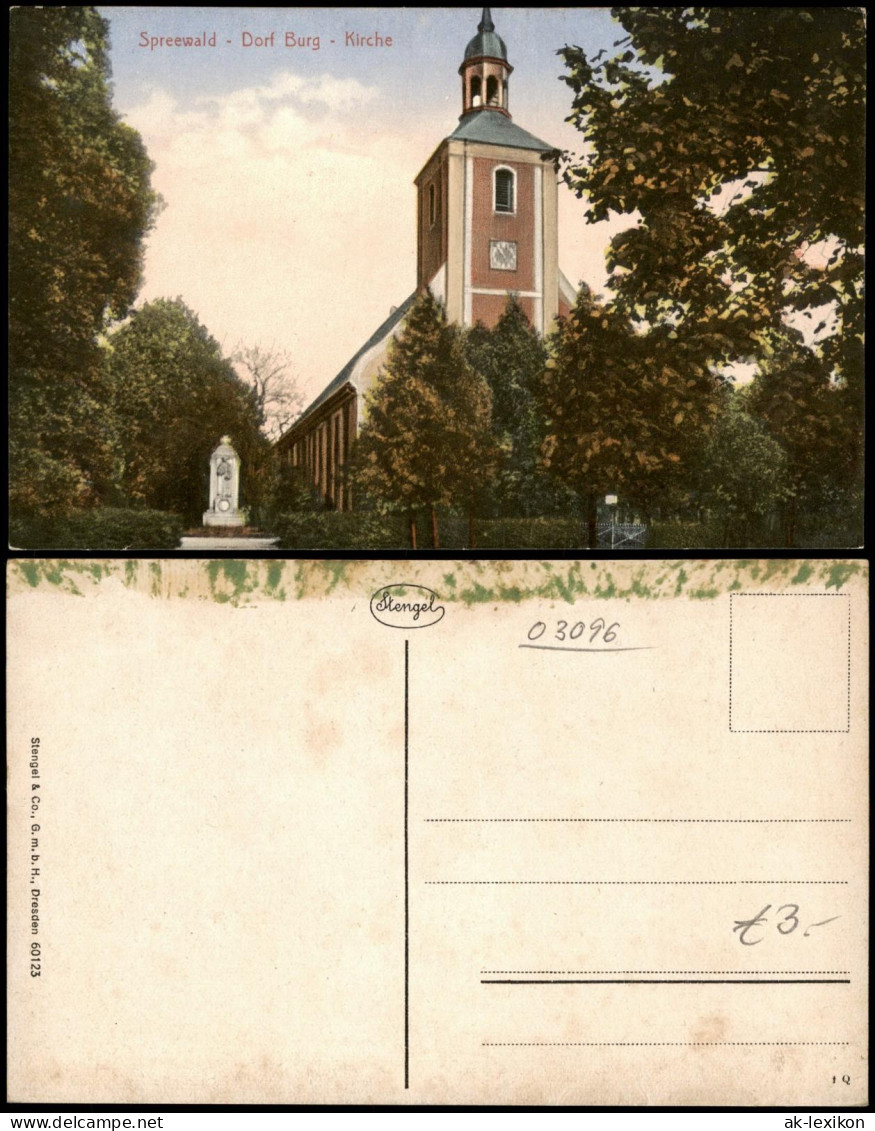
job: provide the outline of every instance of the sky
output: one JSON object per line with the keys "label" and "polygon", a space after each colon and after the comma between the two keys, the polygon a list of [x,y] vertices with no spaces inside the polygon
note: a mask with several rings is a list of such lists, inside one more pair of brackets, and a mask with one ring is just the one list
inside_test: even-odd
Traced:
{"label": "sky", "polygon": [[[229,354],[242,345],[286,350],[306,403],[315,396],[416,284],[415,176],[442,139],[452,132],[461,111],[460,65],[467,42],[476,32],[481,8],[323,9],[100,7],[109,22],[115,106],[126,122],[138,130],[155,165],[153,184],[166,203],[147,239],[143,286],[137,304],[159,297],[181,297]],[[510,83],[510,110],[515,122],[558,147],[579,152],[582,136],[564,120],[571,111],[571,89],[558,78],[565,68],[555,52],[567,43],[584,47],[589,55],[611,47],[623,33],[604,8],[498,8],[491,11],[514,70]],[[559,184],[559,261],[568,278],[601,291],[605,282],[604,252],[610,236],[630,223],[628,218],[596,225],[585,224],[585,203]],[[214,39],[215,46],[171,46],[155,41],[180,36]],[[356,36],[371,37],[373,43],[356,46]]]}

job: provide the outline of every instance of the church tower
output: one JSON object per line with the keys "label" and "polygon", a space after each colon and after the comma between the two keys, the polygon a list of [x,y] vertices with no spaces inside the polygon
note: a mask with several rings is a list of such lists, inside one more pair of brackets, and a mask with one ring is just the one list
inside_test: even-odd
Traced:
{"label": "church tower", "polygon": [[428,287],[445,305],[449,321],[469,327],[479,321],[494,327],[505,308],[509,293],[515,294],[534,328],[543,334],[549,331],[557,314],[568,314],[575,300],[574,290],[558,268],[557,204],[558,198],[554,148],[516,125],[510,115],[509,81],[512,71],[504,42],[496,32],[489,8],[484,8],[476,35],[468,42],[459,71],[462,81],[462,111],[457,127],[436,149],[417,178],[417,288],[388,317],[275,444],[280,459],[288,466],[300,468],[331,509],[351,509],[352,501],[342,470],[367,410],[367,394],[385,364],[393,339],[400,333],[418,294]]}
{"label": "church tower", "polygon": [[515,293],[533,326],[542,334],[548,332],[557,313],[568,310],[574,295],[558,268],[557,181],[554,165],[555,148],[513,123],[509,106],[509,79],[512,72],[504,42],[496,32],[489,8],[484,8],[476,35],[468,42],[459,71],[462,81],[462,110],[458,126],[436,149],[416,179],[418,203],[417,290],[427,287],[445,304],[449,320],[468,326],[480,321],[491,327],[497,322],[506,304],[508,293]]}

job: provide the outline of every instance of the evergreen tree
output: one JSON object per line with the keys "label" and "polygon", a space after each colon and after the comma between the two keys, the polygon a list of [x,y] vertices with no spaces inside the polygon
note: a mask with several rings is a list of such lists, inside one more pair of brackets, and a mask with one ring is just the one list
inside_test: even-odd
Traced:
{"label": "evergreen tree", "polygon": [[501,515],[520,516],[544,515],[560,508],[566,512],[575,499],[546,474],[541,465],[539,452],[544,433],[544,419],[534,392],[548,358],[545,344],[528,320],[516,296],[509,296],[506,308],[492,330],[479,323],[468,333],[467,356],[472,367],[486,378],[493,397],[492,426],[503,453],[494,485],[480,491],[481,506]]}
{"label": "evergreen tree", "polygon": [[427,508],[431,512],[433,545],[439,545],[437,507],[455,504],[472,508],[478,486],[494,477],[497,451],[491,432],[492,397],[487,382],[468,365],[459,329],[448,324],[442,307],[427,290],[416,301],[399,336],[392,341],[387,361],[367,399],[366,415],[355,450],[351,471],[356,490],[409,516],[412,544],[417,547],[416,511]]}

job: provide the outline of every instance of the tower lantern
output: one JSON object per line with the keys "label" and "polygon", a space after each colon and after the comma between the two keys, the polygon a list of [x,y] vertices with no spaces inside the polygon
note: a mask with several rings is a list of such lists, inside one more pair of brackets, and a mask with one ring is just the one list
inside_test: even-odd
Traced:
{"label": "tower lantern", "polygon": [[508,64],[505,43],[497,34],[491,16],[490,8],[484,6],[477,34],[467,45],[460,71],[463,82],[463,117],[470,112],[486,109],[498,111],[509,116],[508,79],[513,68]]}

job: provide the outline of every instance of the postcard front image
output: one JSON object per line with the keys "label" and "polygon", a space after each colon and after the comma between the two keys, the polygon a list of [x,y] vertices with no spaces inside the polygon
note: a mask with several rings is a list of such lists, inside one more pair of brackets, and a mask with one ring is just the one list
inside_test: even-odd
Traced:
{"label": "postcard front image", "polygon": [[527,9],[195,9],[107,7],[15,10],[11,15],[11,545],[25,549],[235,550],[632,549],[857,546],[862,542],[862,16],[854,10],[708,9],[677,19],[671,10]]}

